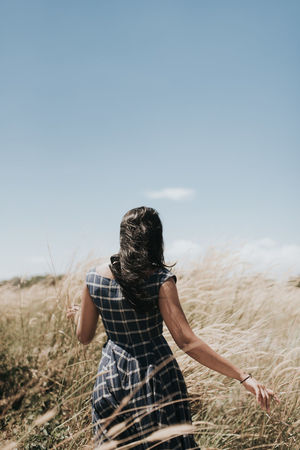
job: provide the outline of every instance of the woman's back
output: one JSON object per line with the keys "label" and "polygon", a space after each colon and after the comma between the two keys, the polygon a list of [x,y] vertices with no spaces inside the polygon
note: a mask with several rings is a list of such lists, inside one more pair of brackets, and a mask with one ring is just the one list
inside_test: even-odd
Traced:
{"label": "woman's back", "polygon": [[102,319],[108,338],[127,347],[134,353],[138,353],[141,344],[152,341],[156,337],[162,336],[163,328],[163,320],[158,305],[158,301],[159,289],[162,283],[171,278],[177,281],[176,276],[167,269],[163,268],[157,271],[148,277],[144,286],[146,288],[149,300],[153,306],[153,310],[149,312],[144,311],[140,312],[134,309],[130,303],[122,294],[119,283],[115,279],[104,276],[98,273],[97,268],[93,268],[87,272],[86,282],[92,299],[98,309]]}
{"label": "woman's back", "polygon": [[[93,407],[93,420],[98,438],[98,442],[106,442],[106,431],[101,424],[101,419],[105,419],[116,411],[125,397],[130,396],[127,404],[122,410],[122,414],[111,422],[110,427],[127,419],[130,426],[119,437],[129,442],[141,439],[151,432],[165,426],[183,423],[191,423],[190,407],[187,398],[187,390],[183,376],[168,344],[163,335],[163,321],[158,304],[159,290],[161,285],[172,277],[176,283],[176,276],[167,269],[163,268],[158,270],[147,278],[144,286],[148,295],[148,300],[153,303],[153,311],[138,312],[123,295],[119,283],[114,279],[101,275],[94,266],[86,275],[86,282],[90,295],[100,314],[107,336],[98,370],[98,376],[94,387],[92,403]],[[155,448],[174,449],[181,449],[198,448],[192,435],[183,435],[170,440]],[[154,444],[144,442],[136,445],[137,449],[143,449]],[[128,410],[135,411],[129,414]]]}

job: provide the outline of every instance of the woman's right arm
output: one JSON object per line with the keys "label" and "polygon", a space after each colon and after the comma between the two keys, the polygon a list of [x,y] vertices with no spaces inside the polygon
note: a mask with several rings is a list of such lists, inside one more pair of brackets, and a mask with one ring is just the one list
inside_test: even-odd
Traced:
{"label": "woman's right arm", "polygon": [[[191,328],[182,309],[179,299],[176,285],[173,279],[169,279],[161,285],[159,292],[159,307],[163,318],[168,328],[178,347],[194,359],[207,367],[224,375],[242,381],[247,377],[248,373],[237,367],[216,352],[195,334]],[[275,400],[279,402],[279,400],[272,390],[266,388],[253,378],[249,378],[242,384],[246,389],[256,396],[258,402],[262,408],[270,412],[270,398],[274,396]]]}

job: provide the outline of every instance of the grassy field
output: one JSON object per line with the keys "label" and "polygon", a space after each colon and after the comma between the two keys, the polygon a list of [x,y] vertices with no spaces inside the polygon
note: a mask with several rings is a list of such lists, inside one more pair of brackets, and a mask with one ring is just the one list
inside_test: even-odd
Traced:
{"label": "grassy field", "polygon": [[[237,380],[230,379],[201,365],[177,348],[166,327],[164,333],[184,374],[190,396],[197,442],[202,449],[299,449],[300,368],[300,290],[298,281],[275,281],[263,274],[253,275],[235,271],[236,263],[211,251],[189,274],[173,268],[178,278],[177,286],[183,308],[194,332],[224,357],[253,374],[256,378],[279,395],[281,404],[272,403],[270,416],[261,409],[256,400]],[[52,448],[74,449],[93,448],[91,422],[90,397],[101,354],[101,349],[106,337],[101,320],[94,341],[86,347],[78,343],[74,331],[74,325],[65,319],[66,307],[72,303],[79,303],[86,271],[100,261],[88,260],[77,266],[72,272],[60,277],[49,276],[26,280],[14,279],[0,284],[0,386],[1,448],[47,449]]]}

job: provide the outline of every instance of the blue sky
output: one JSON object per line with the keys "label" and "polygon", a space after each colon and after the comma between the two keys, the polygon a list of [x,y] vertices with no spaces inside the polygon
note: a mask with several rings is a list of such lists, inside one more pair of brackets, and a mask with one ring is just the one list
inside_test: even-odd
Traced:
{"label": "blue sky", "polygon": [[25,1],[3,0],[0,5],[1,97],[0,111],[1,177],[1,235],[0,278],[49,271],[49,247],[58,273],[63,271],[76,252],[79,259],[92,250],[98,256],[106,256],[118,250],[119,226],[122,215],[130,208],[147,205],[158,209],[164,224],[166,248],[176,248],[177,243],[198,248],[237,237],[249,242],[272,242],[279,252],[289,247],[300,256],[299,170],[300,156],[299,150],[300,5],[298,1],[145,1]]}

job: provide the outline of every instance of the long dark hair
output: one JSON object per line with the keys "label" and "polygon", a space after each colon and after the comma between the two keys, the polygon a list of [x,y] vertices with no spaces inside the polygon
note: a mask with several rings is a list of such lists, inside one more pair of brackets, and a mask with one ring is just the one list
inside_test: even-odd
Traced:
{"label": "long dark hair", "polygon": [[156,269],[172,267],[165,264],[164,255],[163,226],[158,213],[155,209],[144,206],[130,209],[123,217],[120,226],[120,248],[119,253],[112,255],[110,259],[111,263],[109,267],[116,280],[120,285],[122,293],[135,309],[139,311],[149,311],[153,310],[153,304],[147,297],[147,293],[143,285],[147,277]]}

